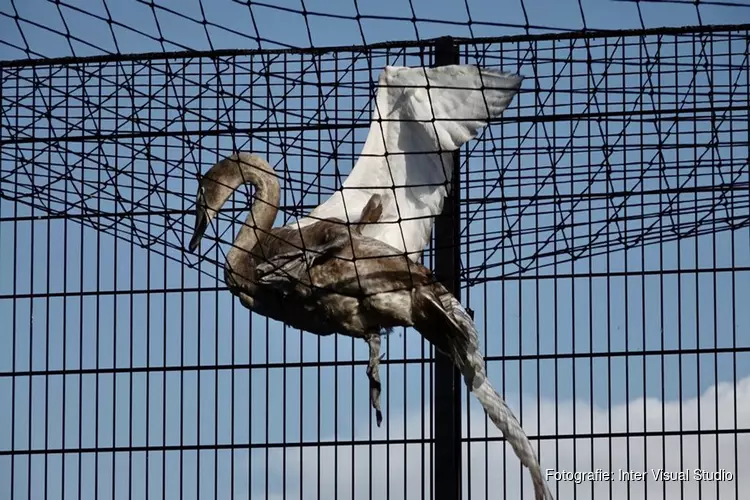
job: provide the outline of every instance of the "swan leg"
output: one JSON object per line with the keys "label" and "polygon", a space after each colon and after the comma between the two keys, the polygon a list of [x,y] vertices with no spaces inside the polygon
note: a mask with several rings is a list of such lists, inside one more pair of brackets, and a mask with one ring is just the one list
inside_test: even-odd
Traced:
{"label": "swan leg", "polygon": [[381,383],[379,375],[380,355],[380,348],[381,342],[380,335],[376,334],[369,334],[364,338],[369,347],[369,360],[367,369],[367,373],[370,384],[370,392],[371,406],[375,409],[377,426],[380,427],[382,420],[382,414],[380,406]]}
{"label": "swan leg", "polygon": [[254,303],[254,299],[250,296],[242,292],[241,291],[238,295],[241,304],[248,309],[253,310]]}

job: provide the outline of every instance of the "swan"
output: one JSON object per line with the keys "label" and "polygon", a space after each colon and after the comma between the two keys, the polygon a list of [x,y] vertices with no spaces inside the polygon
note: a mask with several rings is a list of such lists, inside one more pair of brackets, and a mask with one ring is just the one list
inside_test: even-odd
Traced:
{"label": "swan", "polygon": [[342,186],[307,216],[298,220],[299,227],[305,227],[322,219],[333,218],[356,223],[373,194],[381,195],[382,213],[380,223],[364,226],[361,234],[383,241],[416,261],[429,242],[435,216],[441,213],[453,172],[453,152],[475,137],[490,119],[496,119],[504,112],[519,89],[523,79],[520,75],[467,65],[450,65],[433,68],[386,66],[380,74],[371,124],[360,156]]}
{"label": "swan", "polygon": [[478,398],[490,419],[502,432],[523,464],[530,470],[537,500],[552,499],[530,441],[510,409],[489,382],[479,348],[477,331],[472,320],[458,300],[436,281],[428,269],[405,255],[403,251],[375,238],[366,235],[368,227],[378,224],[385,208],[382,198],[376,193],[364,204],[355,224],[331,217],[300,228],[289,226],[272,228],[280,201],[280,187],[274,171],[264,160],[247,153],[236,153],[218,162],[200,179],[196,205],[195,228],[188,247],[191,252],[196,250],[206,229],[236,188],[247,183],[255,185],[255,198],[248,215],[226,257],[223,277],[229,289],[245,307],[294,327],[320,335],[341,334],[363,339],[371,346],[367,372],[370,379],[370,396],[380,424],[378,356],[380,334],[398,326],[413,327],[436,348],[449,356],[460,370],[469,389]]}

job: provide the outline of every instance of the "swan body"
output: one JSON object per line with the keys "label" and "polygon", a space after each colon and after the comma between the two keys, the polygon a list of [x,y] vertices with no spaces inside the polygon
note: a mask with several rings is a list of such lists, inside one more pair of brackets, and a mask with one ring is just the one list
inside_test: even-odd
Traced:
{"label": "swan body", "polygon": [[260,158],[240,152],[217,163],[201,179],[197,203],[195,231],[189,245],[191,252],[197,248],[205,230],[235,189],[241,184],[252,183],[256,187],[254,203],[226,258],[224,273],[226,285],[245,307],[264,315],[319,335],[338,333],[364,339],[371,348],[367,372],[370,383],[371,404],[376,410],[378,426],[381,422],[379,364],[380,333],[398,326],[413,327],[438,349],[448,355],[461,371],[468,387],[479,400],[492,421],[503,433],[524,465],[529,468],[538,500],[551,498],[531,444],[512,412],[487,379],[483,358],[479,350],[478,334],[473,322],[459,301],[436,281],[428,269],[385,242],[366,235],[367,229],[381,218],[385,207],[377,192],[362,206],[355,225],[332,217],[299,227],[271,228],[277,214],[280,190],[278,182],[270,166]]}
{"label": "swan body", "polygon": [[468,65],[450,65],[432,68],[386,66],[380,75],[371,125],[360,156],[341,188],[305,217],[297,222],[302,228],[322,219],[333,218],[355,223],[373,194],[380,194],[382,206],[381,223],[364,227],[362,234],[386,243],[400,253],[406,253],[413,260],[417,260],[429,242],[434,218],[441,213],[454,168],[452,153],[477,135],[489,120],[499,118],[520,88],[522,76]]}

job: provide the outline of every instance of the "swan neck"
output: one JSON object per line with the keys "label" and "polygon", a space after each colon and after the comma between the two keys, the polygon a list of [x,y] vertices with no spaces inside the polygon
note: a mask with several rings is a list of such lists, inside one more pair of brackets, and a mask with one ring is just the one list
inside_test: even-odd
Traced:
{"label": "swan neck", "polygon": [[278,212],[278,207],[280,199],[280,186],[275,176],[268,165],[263,165],[267,168],[260,168],[256,165],[248,165],[244,161],[241,165],[243,183],[255,185],[255,196],[250,210],[227,256],[227,261],[230,265],[238,259],[246,259],[250,257],[249,253],[268,233],[272,227]]}

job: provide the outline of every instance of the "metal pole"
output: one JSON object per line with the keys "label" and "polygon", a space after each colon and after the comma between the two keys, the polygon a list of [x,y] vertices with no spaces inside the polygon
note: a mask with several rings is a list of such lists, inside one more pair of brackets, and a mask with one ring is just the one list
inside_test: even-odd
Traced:
{"label": "metal pole", "polygon": [[[461,375],[449,356],[436,351],[434,387],[435,397],[435,500],[458,500],[461,496],[461,478],[462,474],[461,453]],[[453,153],[454,168],[450,182],[450,190],[445,202],[442,214],[438,216],[435,225],[435,276],[460,301],[460,259],[459,236],[460,232],[459,150]],[[451,37],[444,37],[436,40],[435,53],[435,67],[459,63],[459,51]]]}

